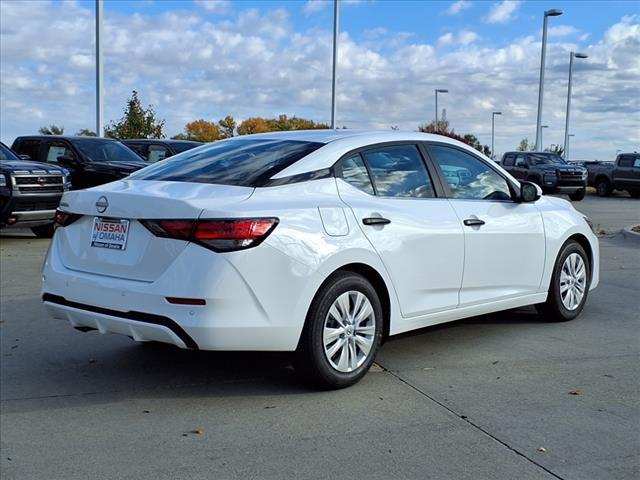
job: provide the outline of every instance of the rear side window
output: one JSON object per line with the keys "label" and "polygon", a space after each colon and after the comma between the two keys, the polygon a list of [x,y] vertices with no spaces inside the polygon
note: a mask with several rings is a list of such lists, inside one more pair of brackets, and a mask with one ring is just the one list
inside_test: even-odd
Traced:
{"label": "rear side window", "polygon": [[633,156],[628,155],[624,155],[623,157],[622,155],[619,161],[619,166],[622,167],[632,167],[634,163],[634,160]]}
{"label": "rear side window", "polygon": [[435,198],[435,193],[423,160],[416,146],[412,145],[386,146],[379,149],[365,151],[363,155],[369,167],[378,195],[390,197],[402,197]]}
{"label": "rear side window", "polygon": [[507,155],[504,157],[503,164],[505,166],[513,166],[514,164],[515,155]]}
{"label": "rear side window", "polygon": [[19,154],[26,155],[30,156],[31,160],[38,161],[39,159],[39,153],[41,142],[41,140],[35,139],[23,139],[17,141],[14,145],[14,150]]}
{"label": "rear side window", "polygon": [[171,157],[165,161],[156,163],[131,175],[130,179],[207,183],[254,187],[260,186],[276,174],[324,145],[316,142],[269,139],[252,140],[244,139],[235,139],[227,141],[217,142],[195,150],[190,150]]}
{"label": "rear side window", "polygon": [[364,191],[372,195],[374,194],[374,190],[370,178],[363,160],[359,154],[357,154],[342,161],[341,170],[342,168],[342,178],[347,182],[359,189]]}

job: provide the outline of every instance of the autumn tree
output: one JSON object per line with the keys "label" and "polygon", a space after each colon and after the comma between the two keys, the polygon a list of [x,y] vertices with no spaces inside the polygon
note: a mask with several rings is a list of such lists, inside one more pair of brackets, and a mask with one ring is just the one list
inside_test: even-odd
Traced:
{"label": "autumn tree", "polygon": [[163,128],[165,124],[165,120],[160,120],[156,119],[156,113],[151,104],[144,109],[138,96],[138,92],[133,90],[132,95],[127,101],[123,116],[120,120],[111,122],[109,126],[105,129],[105,136],[118,139],[135,138],[164,138]]}
{"label": "autumn tree", "polygon": [[243,135],[259,133],[264,133],[269,132],[273,130],[266,119],[259,117],[251,117],[246,119],[238,125],[237,129],[238,135]]}
{"label": "autumn tree", "polygon": [[192,140],[202,142],[212,142],[222,138],[220,128],[215,123],[203,119],[199,119],[188,123],[185,126],[184,131],[187,140]]}
{"label": "autumn tree", "polygon": [[435,120],[428,124],[418,126],[418,130],[422,132],[442,135],[462,142],[472,147],[487,156],[491,157],[491,148],[487,145],[482,145],[481,143],[475,135],[469,133],[462,135],[455,133],[454,129],[450,128],[450,124],[446,117],[446,110],[443,109],[442,118],[438,120],[437,125]]}
{"label": "autumn tree", "polygon": [[302,118],[294,116],[292,117],[282,114],[276,118],[270,119],[259,117],[251,117],[242,122],[238,127],[238,134],[241,135],[257,133],[262,133],[274,131],[307,130],[318,129],[329,129],[329,125],[322,123],[317,123],[312,120]]}
{"label": "autumn tree", "polygon": [[64,126],[58,126],[54,124],[53,124],[48,127],[46,126],[41,127],[38,131],[40,134],[45,135],[63,135],[64,133]]}

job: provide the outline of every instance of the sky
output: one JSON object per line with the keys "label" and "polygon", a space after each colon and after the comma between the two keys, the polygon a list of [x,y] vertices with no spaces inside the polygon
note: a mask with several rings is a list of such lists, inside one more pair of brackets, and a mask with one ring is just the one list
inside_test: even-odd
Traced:
{"label": "sky", "polygon": [[[589,59],[574,61],[571,118],[571,159],[613,160],[617,151],[640,151],[640,1],[417,1],[341,0],[338,69],[337,124],[342,127],[414,130],[434,119],[434,88],[450,90],[439,96],[439,104],[456,133],[473,133],[485,144],[491,144],[491,111],[501,111],[495,130],[496,155],[515,148],[523,137],[535,142],[535,132],[543,11],[554,7],[563,10],[563,16],[549,18],[549,24],[543,117],[545,146],[563,143],[570,51],[588,53]],[[105,0],[104,9],[105,122],[118,119],[132,90],[138,91],[144,105],[151,104],[165,123],[167,137],[181,132],[187,122],[202,118],[216,121],[230,114],[240,121],[251,116],[295,115],[326,123],[330,123],[333,3],[324,0],[298,1],[123,1]],[[85,127],[95,131],[95,1],[1,0],[0,5],[0,140],[10,145],[16,136],[35,133],[42,125],[61,124],[70,135]]]}

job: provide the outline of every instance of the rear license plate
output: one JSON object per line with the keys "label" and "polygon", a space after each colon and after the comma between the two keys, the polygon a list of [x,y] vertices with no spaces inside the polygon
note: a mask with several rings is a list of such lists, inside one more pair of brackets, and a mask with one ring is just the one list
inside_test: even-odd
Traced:
{"label": "rear license plate", "polygon": [[111,219],[95,217],[92,230],[91,239],[91,246],[96,247],[119,250],[124,250],[126,247],[129,229],[129,220],[121,219]]}

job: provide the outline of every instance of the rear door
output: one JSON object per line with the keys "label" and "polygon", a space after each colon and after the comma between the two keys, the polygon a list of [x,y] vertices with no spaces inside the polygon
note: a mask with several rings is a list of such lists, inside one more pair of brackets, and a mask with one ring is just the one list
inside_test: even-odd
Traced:
{"label": "rear door", "polygon": [[[534,203],[517,203],[512,200],[511,189],[507,180],[500,172],[487,162],[463,149],[443,144],[428,144],[428,151],[431,159],[441,171],[456,168],[465,170],[466,174],[461,176],[458,182],[448,182],[446,188],[451,205],[455,211],[465,239],[464,272],[460,297],[460,307],[535,293],[540,287],[545,257],[545,238],[541,214]],[[442,179],[449,180],[445,175],[441,175]]]}
{"label": "rear door", "polygon": [[340,196],[351,208],[362,230],[381,258],[395,286],[403,317],[412,317],[431,312],[457,308],[459,290],[461,285],[464,250],[462,229],[454,211],[447,200],[437,196],[440,184],[433,184],[420,149],[416,144],[387,144],[357,151],[343,158],[338,166],[339,173],[337,181]]}

